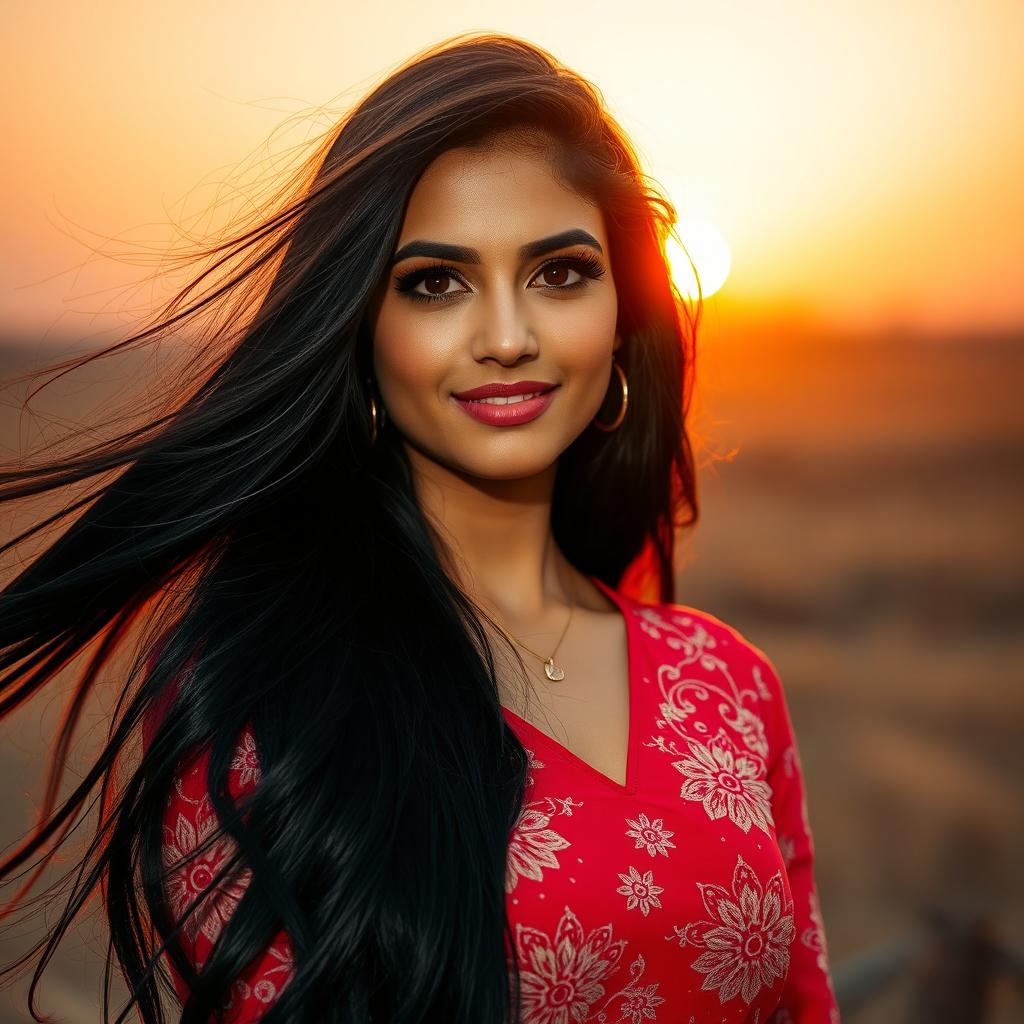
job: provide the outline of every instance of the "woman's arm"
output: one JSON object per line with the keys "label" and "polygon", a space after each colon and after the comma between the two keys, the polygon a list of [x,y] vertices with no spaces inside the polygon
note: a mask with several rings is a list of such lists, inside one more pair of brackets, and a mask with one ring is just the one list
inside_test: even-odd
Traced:
{"label": "woman's arm", "polygon": [[814,875],[814,844],[807,811],[804,781],[798,747],[782,684],[771,663],[766,660],[763,669],[772,694],[774,728],[769,738],[771,746],[767,781],[772,790],[771,803],[777,838],[787,871],[794,903],[793,909],[795,934],[790,949],[790,965],[779,1009],[780,1019],[795,1024],[839,1024],[840,1016],[831,980],[826,939]]}

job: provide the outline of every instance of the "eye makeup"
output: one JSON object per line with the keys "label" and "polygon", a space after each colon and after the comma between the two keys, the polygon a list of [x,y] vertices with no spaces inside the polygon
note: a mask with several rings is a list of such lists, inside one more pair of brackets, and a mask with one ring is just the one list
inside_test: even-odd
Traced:
{"label": "eye makeup", "polygon": [[[433,295],[413,290],[424,280],[432,277],[451,278],[464,284],[460,272],[451,265],[440,263],[395,275],[395,290],[412,301],[432,303],[449,302],[466,291],[456,291]],[[578,272],[581,276],[581,280],[561,285],[544,285],[545,289],[552,291],[573,291],[587,286],[590,281],[604,277],[605,269],[600,259],[588,251],[584,250],[568,256],[557,257],[545,262],[538,270],[534,279],[552,267],[565,266]]]}

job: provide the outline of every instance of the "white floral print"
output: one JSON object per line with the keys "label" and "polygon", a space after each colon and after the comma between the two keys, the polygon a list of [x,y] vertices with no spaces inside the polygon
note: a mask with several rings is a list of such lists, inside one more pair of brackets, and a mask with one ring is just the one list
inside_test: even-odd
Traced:
{"label": "white floral print", "polygon": [[241,1007],[251,999],[266,1006],[274,1001],[293,975],[293,959],[289,944],[285,941],[268,947],[265,960],[272,962],[261,964],[256,981],[252,985],[244,978],[235,979],[223,1004],[224,1009],[229,1011]]}
{"label": "white floral print", "polygon": [[708,744],[686,736],[691,756],[674,762],[672,766],[689,778],[679,794],[686,799],[701,802],[711,821],[727,817],[746,833],[754,824],[767,834],[771,835],[772,815],[770,803],[771,789],[765,781],[765,764],[757,755],[740,751],[722,728]]}
{"label": "white floral print", "polygon": [[657,818],[652,822],[647,815],[641,812],[636,820],[626,819],[630,828],[625,834],[636,840],[636,849],[645,848],[652,857],[659,854],[668,857],[667,847],[676,848],[671,839],[675,832],[664,829],[663,818]]}
{"label": "white floral print", "polygon": [[626,944],[625,940],[612,940],[613,926],[607,923],[586,934],[574,912],[566,904],[553,937],[536,928],[519,925],[517,929],[517,944],[520,957],[524,1023],[529,1024],[568,1024],[586,1020],[592,1005],[605,995],[604,981],[617,970]]}
{"label": "white floral print", "polygon": [[785,895],[781,872],[777,870],[764,887],[740,854],[734,870],[730,891],[717,884],[697,883],[709,918],[689,924],[683,930],[680,943],[707,950],[690,964],[694,969],[706,974],[702,988],[717,989],[722,1004],[739,995],[748,1005],[762,989],[773,984],[776,979],[785,979],[789,969],[789,947],[794,938],[793,903]]}
{"label": "white floral print", "polygon": [[512,892],[516,887],[521,876],[538,882],[543,880],[545,868],[556,869],[560,866],[555,852],[565,849],[572,844],[548,825],[555,814],[571,815],[573,806],[583,806],[569,798],[559,799],[547,798],[536,805],[525,804],[509,841],[506,860],[505,892]]}
{"label": "white floral print", "polygon": [[[182,917],[192,900],[208,890],[217,873],[236,848],[233,840],[226,835],[216,840],[204,851],[185,863],[180,863],[196,850],[206,838],[217,830],[217,820],[208,802],[201,801],[195,818],[178,811],[172,828],[166,830],[162,853],[164,869],[175,869],[166,882],[166,892],[170,908],[176,919]],[[200,932],[213,944],[240,900],[251,877],[251,870],[244,868],[224,879],[207,896],[185,922],[182,929],[189,940],[194,941]]]}
{"label": "white floral print", "polygon": [[596,1024],[618,1024],[623,1021],[632,1024],[642,1024],[657,1018],[657,1006],[666,1002],[665,998],[657,994],[659,982],[642,983],[641,980],[646,968],[646,962],[642,954],[638,954],[629,967],[630,980],[626,986],[612,993],[606,1001],[605,1007],[618,1000],[618,1016],[610,1018],[608,1010],[604,1008],[591,1017]]}
{"label": "white floral print", "polygon": [[[245,892],[253,874],[247,866],[240,865],[214,886],[213,880],[238,847],[231,835],[223,833],[202,852],[195,854],[203,842],[218,832],[218,820],[205,787],[209,756],[208,751],[181,766],[166,810],[161,857],[167,876],[163,884],[167,905],[174,920],[181,920],[190,903],[202,894],[206,895],[181,926],[184,945],[197,969],[204,966],[217,940]],[[283,928],[264,952],[232,984],[222,1002],[226,1024],[256,1020],[275,999],[292,978],[294,970],[290,939]],[[251,791],[261,778],[252,731],[247,728],[239,738],[228,773],[229,790],[236,801]],[[184,981],[171,966],[179,994],[184,998]]]}
{"label": "white floral print", "polygon": [[[685,738],[687,724],[693,718],[695,732],[706,730],[701,712],[714,699],[716,713],[723,722],[737,733],[745,749],[762,758],[767,757],[768,745],[762,718],[758,710],[759,702],[768,697],[768,690],[755,666],[753,673],[754,687],[741,687],[734,678],[735,665],[719,651],[719,639],[699,621],[698,616],[668,611],[665,606],[654,607],[639,605],[632,610],[644,633],[662,640],[657,673],[660,694],[658,726]],[[654,746],[667,750],[664,736],[653,739]]]}
{"label": "white floral print", "polygon": [[[539,882],[543,881],[545,868],[556,869],[560,866],[555,854],[571,845],[563,836],[549,826],[552,816],[559,815],[572,816],[573,808],[582,806],[582,802],[575,802],[569,797],[558,799],[549,797],[538,801],[525,801],[508,843],[506,859],[505,891],[510,894],[516,887],[521,877]],[[531,772],[544,767],[544,762],[538,760],[532,749],[525,747]],[[528,792],[535,784],[535,777],[530,773],[527,783]]]}
{"label": "white floral print", "polygon": [[256,754],[255,740],[250,730],[245,730],[240,743],[237,747],[229,769],[238,772],[238,786],[255,786],[260,781],[260,769]]}
{"label": "white floral print", "polygon": [[651,907],[660,908],[662,905],[658,899],[658,894],[664,891],[663,887],[655,885],[653,881],[653,872],[649,870],[642,875],[631,865],[629,869],[629,874],[619,874],[619,878],[625,883],[615,891],[627,897],[627,910],[632,910],[639,907],[645,917],[649,914]]}

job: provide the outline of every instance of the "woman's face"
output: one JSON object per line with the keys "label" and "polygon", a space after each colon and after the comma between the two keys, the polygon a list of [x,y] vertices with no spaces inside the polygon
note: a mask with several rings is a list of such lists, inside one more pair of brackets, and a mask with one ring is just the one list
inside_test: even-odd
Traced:
{"label": "woman's face", "polygon": [[[536,154],[456,149],[442,154],[425,171],[412,192],[385,287],[377,301],[373,351],[374,369],[386,413],[405,440],[414,464],[420,455],[459,474],[494,480],[512,480],[544,472],[588,425],[603,402],[611,377],[613,351],[618,348],[616,291],[612,278],[608,241],[600,209],[557,183],[546,160]],[[514,384],[528,381],[530,391],[551,389],[538,400],[520,404],[466,403],[455,396],[487,384]]]}

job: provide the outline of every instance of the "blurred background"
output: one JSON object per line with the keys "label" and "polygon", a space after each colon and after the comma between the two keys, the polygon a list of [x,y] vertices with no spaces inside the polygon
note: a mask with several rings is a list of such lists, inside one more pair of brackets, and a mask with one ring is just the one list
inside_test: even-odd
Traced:
{"label": "blurred background", "polygon": [[[692,430],[700,448],[701,520],[681,548],[677,599],[728,620],[772,657],[786,688],[804,765],[822,911],[844,1022],[1021,1021],[1024,944],[1024,632],[1024,478],[1024,6],[1012,0],[795,3],[551,3],[453,0],[431,8],[399,0],[381,18],[372,5],[219,3],[81,5],[50,0],[5,11],[9,44],[1,69],[6,157],[0,170],[0,375],[114,342],[159,299],[152,276],[167,245],[188,231],[213,232],[223,212],[251,202],[294,153],[410,53],[459,32],[487,29],[525,36],[592,80],[639,148],[648,172],[678,206],[680,235],[696,264],[704,291]],[[23,409],[24,390],[4,388],[0,412],[4,460],[58,437],[158,371],[147,351],[100,362],[45,390]],[[21,710],[0,730],[0,836],[7,850],[33,822],[60,703],[51,696]],[[96,905],[47,968],[37,999],[42,1011],[70,1024],[99,1020],[105,931]],[[25,983],[0,993],[0,1022],[27,1020]],[[0,933],[4,961],[22,953],[30,936],[11,928]],[[683,257],[672,260],[680,288],[693,288]],[[100,732],[110,709],[95,707],[88,722]],[[2,533],[33,521],[5,515]]]}

